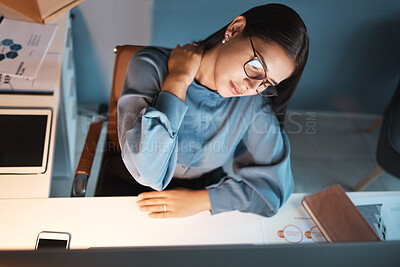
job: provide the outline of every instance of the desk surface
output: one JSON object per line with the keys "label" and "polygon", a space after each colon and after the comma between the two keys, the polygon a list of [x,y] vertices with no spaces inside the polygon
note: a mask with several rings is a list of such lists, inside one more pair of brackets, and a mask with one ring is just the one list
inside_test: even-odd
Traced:
{"label": "desk surface", "polygon": [[[0,98],[0,106],[5,107],[48,107],[53,108],[51,132],[49,147],[49,153],[48,166],[45,173],[36,175],[0,175],[0,198],[17,198],[21,197],[40,198],[48,197],[50,192],[51,175],[52,171],[54,148],[55,143],[56,127],[60,95],[60,88],[59,83],[53,94],[49,96],[37,95],[24,95],[2,94]],[[62,58],[66,35],[66,31],[67,13],[55,19],[54,23],[58,25],[57,31],[48,51],[50,53],[59,53]],[[57,80],[61,80],[61,63],[60,65]]]}
{"label": "desk surface", "polygon": [[[77,249],[93,247],[155,246],[172,245],[248,244],[266,244],[289,243],[286,238],[280,237],[276,234],[289,225],[293,225],[293,220],[301,223],[297,223],[300,230],[312,228],[314,224],[300,204],[305,194],[293,194],[277,215],[271,218],[266,218],[256,215],[234,211],[211,216],[209,212],[203,212],[189,217],[178,219],[149,219],[145,213],[139,211],[136,205],[137,197],[60,198],[38,199],[0,199],[0,213],[2,218],[0,222],[0,249],[34,249],[35,244],[38,233],[42,231],[55,231],[68,232],[72,235],[70,245],[71,249]],[[354,201],[362,202],[369,199],[375,199],[388,200],[400,203],[400,192],[363,192],[359,193],[349,193],[350,198]],[[311,239],[307,240],[302,234],[303,242],[316,243]],[[399,209],[396,216],[400,214]]]}

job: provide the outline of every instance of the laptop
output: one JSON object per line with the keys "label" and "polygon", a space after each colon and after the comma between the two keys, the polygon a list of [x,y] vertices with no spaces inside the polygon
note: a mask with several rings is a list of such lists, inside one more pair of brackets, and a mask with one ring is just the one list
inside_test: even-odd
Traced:
{"label": "laptop", "polygon": [[0,175],[5,174],[40,174],[45,173],[47,169],[51,131],[52,113],[52,108],[0,108]]}

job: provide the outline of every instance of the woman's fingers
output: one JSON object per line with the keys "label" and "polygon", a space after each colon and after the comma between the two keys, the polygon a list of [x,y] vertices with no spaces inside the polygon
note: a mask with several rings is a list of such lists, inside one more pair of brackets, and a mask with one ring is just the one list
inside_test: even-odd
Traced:
{"label": "woman's fingers", "polygon": [[204,210],[210,210],[211,206],[208,193],[205,189],[201,190],[194,190],[179,188],[172,190],[158,191],[148,192],[140,194],[141,199],[137,203],[140,211],[149,212],[149,217],[154,218],[167,218],[173,217],[175,218],[189,216]]}
{"label": "woman's fingers", "polygon": [[204,51],[203,47],[197,45],[191,44],[186,44],[181,47],[177,46],[172,52],[168,61],[168,67],[169,75],[175,77],[186,84],[188,86],[192,82],[196,75],[199,69],[201,61]]}
{"label": "woman's fingers", "polygon": [[145,192],[138,195],[138,197],[142,199],[149,198],[157,198],[166,197],[170,194],[166,191],[154,191],[150,192]]}
{"label": "woman's fingers", "polygon": [[148,216],[151,218],[168,218],[177,217],[173,214],[175,213],[169,208],[172,208],[167,206],[169,205],[153,205],[151,206],[139,206],[139,210],[145,212],[149,212]]}
{"label": "woman's fingers", "polygon": [[202,54],[204,49],[203,47],[198,45],[199,44],[192,44],[188,43],[180,47],[180,44],[177,44],[173,51],[176,51],[180,49],[185,50],[192,51],[197,53],[201,53]]}
{"label": "woman's fingers", "polygon": [[153,192],[149,192],[140,194],[142,199],[136,202],[140,211],[146,212],[150,213],[147,215],[151,218],[170,218],[175,217],[173,209],[174,208],[170,201],[170,198],[166,197],[166,198],[155,197],[161,195],[167,195],[171,192],[163,193],[167,191],[161,191],[159,192],[155,191]]}
{"label": "woman's fingers", "polygon": [[[176,55],[178,53],[182,53],[186,52],[187,53],[192,53],[195,55],[202,55],[204,51],[203,47],[200,46],[196,44],[186,44],[182,46],[181,47],[178,43],[171,53],[171,57],[172,55]],[[187,58],[191,58],[191,54],[185,54],[183,55]]]}
{"label": "woman's fingers", "polygon": [[163,206],[165,205],[150,205],[146,206],[139,206],[140,211],[151,212],[166,212],[168,211],[167,206],[168,205]]}
{"label": "woman's fingers", "polygon": [[160,205],[169,204],[166,202],[170,202],[166,199],[162,198],[150,198],[148,199],[144,199],[137,201],[137,205],[142,206],[149,205],[153,205],[162,204]]}
{"label": "woman's fingers", "polygon": [[176,51],[181,48],[180,44],[177,44],[175,48],[173,49],[172,53]]}
{"label": "woman's fingers", "polygon": [[199,48],[200,47],[196,44],[188,44],[190,43],[186,44],[181,48],[185,49],[194,50],[198,50]]}

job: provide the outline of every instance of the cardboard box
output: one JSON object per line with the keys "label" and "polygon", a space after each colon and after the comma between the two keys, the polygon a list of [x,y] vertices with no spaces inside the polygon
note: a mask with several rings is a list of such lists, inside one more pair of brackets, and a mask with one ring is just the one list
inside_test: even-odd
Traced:
{"label": "cardboard box", "polygon": [[71,9],[75,6],[84,1],[85,0],[0,0],[0,15],[9,18],[42,23],[47,23],[55,18]]}

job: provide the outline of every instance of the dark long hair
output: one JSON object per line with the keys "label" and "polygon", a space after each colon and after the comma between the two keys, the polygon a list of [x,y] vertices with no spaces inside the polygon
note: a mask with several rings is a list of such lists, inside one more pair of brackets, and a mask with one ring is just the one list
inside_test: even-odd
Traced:
{"label": "dark long hair", "polygon": [[[267,104],[271,105],[271,108],[277,117],[282,127],[289,102],[292,97],[302,75],[308,57],[309,45],[309,38],[307,34],[307,29],[302,19],[294,10],[283,4],[265,4],[267,5],[258,6],[251,9],[242,14],[246,19],[246,25],[243,31],[244,36],[252,35],[259,38],[267,42],[275,42],[282,46],[287,53],[295,63],[295,69],[291,76],[281,82],[277,87],[279,95],[265,100]],[[212,48],[223,39],[229,24],[207,38],[196,43],[205,47],[205,50]]]}

